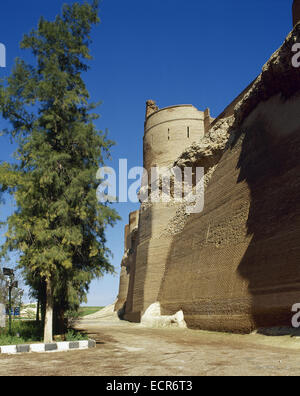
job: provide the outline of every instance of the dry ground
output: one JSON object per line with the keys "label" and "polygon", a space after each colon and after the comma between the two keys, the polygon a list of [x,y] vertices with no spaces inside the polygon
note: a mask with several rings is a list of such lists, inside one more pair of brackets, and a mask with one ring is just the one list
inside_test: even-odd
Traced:
{"label": "dry ground", "polygon": [[93,315],[80,322],[78,326],[87,330],[92,338],[96,339],[98,348],[91,350],[42,354],[29,354],[9,356],[0,356],[0,375],[6,375],[13,376],[18,375],[79,376],[132,376],[163,375],[167,376],[252,375],[264,375],[268,376],[277,375],[292,376],[300,374],[300,339],[288,337],[270,337],[259,335],[240,335],[220,334],[181,329],[150,329],[144,328],[139,325],[119,321],[114,318],[98,318]]}

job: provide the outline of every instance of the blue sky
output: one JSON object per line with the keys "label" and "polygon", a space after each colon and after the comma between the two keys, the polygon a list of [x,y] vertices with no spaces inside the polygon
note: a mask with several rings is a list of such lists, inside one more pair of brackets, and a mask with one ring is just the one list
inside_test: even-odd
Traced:
{"label": "blue sky", "polygon": [[[108,129],[110,138],[117,143],[112,152],[113,161],[107,164],[117,168],[119,158],[127,158],[129,167],[142,165],[142,144],[146,99],[155,99],[160,107],[178,104],[192,104],[202,110],[209,107],[214,118],[259,74],[263,65],[281,44],[292,27],[291,7],[293,0],[253,0],[249,2],[237,0],[216,0],[212,1],[192,0],[103,0],[100,9],[101,24],[93,30],[93,37],[91,70],[85,75],[85,80],[94,101],[102,100],[103,104],[98,110],[101,116],[96,126],[103,130]],[[15,58],[19,56],[30,59],[29,53],[18,49],[22,36],[36,26],[40,16],[51,19],[59,12],[63,3],[70,3],[74,1],[48,0],[17,0],[2,2],[0,18],[0,42],[7,47],[7,68],[0,68],[0,78],[9,74]],[[118,274],[123,253],[123,235],[129,212],[137,209],[137,204],[115,204],[122,218],[116,227],[107,231],[108,245],[114,255],[112,261]],[[104,305],[114,302],[118,292],[118,276],[107,276],[92,283],[88,297],[88,305]],[[14,148],[7,137],[0,137],[0,160],[9,161]],[[10,198],[0,209],[0,214],[3,219],[13,210],[13,202]],[[0,118],[0,128],[4,125]]]}

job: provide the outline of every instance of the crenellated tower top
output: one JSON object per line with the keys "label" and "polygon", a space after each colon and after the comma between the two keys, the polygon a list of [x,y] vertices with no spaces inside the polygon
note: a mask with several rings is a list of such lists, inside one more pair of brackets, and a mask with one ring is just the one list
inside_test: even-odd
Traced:
{"label": "crenellated tower top", "polygon": [[160,109],[153,100],[146,101],[146,116],[144,136],[144,167],[149,171],[151,167],[160,166],[170,166],[182,152],[194,142],[199,142],[209,130],[210,124],[213,120],[210,116],[209,108],[202,112],[192,105],[178,105]]}

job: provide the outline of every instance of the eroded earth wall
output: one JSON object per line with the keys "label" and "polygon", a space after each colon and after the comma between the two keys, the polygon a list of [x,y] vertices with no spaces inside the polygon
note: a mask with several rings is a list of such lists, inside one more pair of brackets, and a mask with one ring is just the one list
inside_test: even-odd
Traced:
{"label": "eroded earth wall", "polygon": [[140,322],[142,315],[150,305],[158,301],[161,284],[165,271],[165,267],[172,242],[172,237],[163,233],[167,224],[176,213],[176,208],[165,204],[155,204],[141,209],[138,236],[138,241],[135,252],[135,264],[134,269],[130,274],[130,285],[127,298],[125,319],[134,322]]}
{"label": "eroded earth wall", "polygon": [[300,42],[300,24],[297,24],[282,46],[265,65],[260,75],[211,125],[209,132],[182,153],[173,164],[180,167],[191,166],[200,166],[205,168],[205,204],[203,213],[187,215],[181,205],[159,204],[141,205],[139,224],[129,275],[125,319],[138,322],[146,309],[156,301],[160,302],[163,315],[172,315],[182,310],[188,327],[222,331],[247,332],[261,327],[290,326],[292,305],[300,302],[300,90],[300,68],[292,67],[293,45]]}
{"label": "eroded earth wall", "polygon": [[250,90],[235,108],[234,114],[235,120],[230,129],[230,137],[226,149],[219,162],[206,189],[204,212],[189,217],[183,231],[175,236],[170,249],[159,297],[163,314],[173,314],[182,308],[188,327],[224,331],[248,332],[261,327],[291,326],[291,307],[300,300],[300,110],[300,70],[291,66],[291,48],[295,42],[300,42],[300,27],[299,23],[279,51],[274,54]]}
{"label": "eroded earth wall", "polygon": [[136,256],[135,252],[137,241],[138,228],[139,218],[139,211],[136,211],[129,214],[129,224],[125,226],[124,235],[124,255],[122,259],[121,265],[119,287],[119,291],[116,304],[115,305],[115,311],[121,311],[120,313],[121,317],[123,315],[122,311],[125,311],[126,304],[129,304],[128,298],[128,294],[129,290],[133,287]]}

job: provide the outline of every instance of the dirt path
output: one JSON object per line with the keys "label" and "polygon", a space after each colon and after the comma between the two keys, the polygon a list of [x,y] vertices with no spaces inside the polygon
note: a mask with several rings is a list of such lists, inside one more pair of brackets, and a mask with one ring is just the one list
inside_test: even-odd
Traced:
{"label": "dirt path", "polygon": [[269,337],[257,335],[250,335],[244,336],[212,333],[181,329],[148,329],[135,324],[124,322],[109,318],[96,318],[92,316],[80,322],[79,327],[87,330],[91,337],[97,340],[97,348],[92,350],[45,354],[29,354],[14,356],[0,356],[0,375],[74,375],[127,376],[164,375],[168,376],[195,375],[205,376],[212,375],[300,375],[300,339],[287,337]]}

